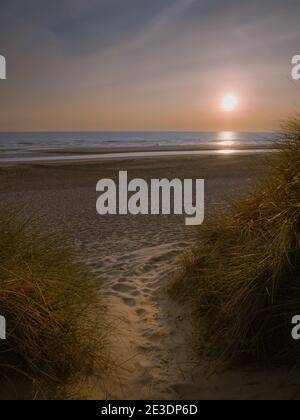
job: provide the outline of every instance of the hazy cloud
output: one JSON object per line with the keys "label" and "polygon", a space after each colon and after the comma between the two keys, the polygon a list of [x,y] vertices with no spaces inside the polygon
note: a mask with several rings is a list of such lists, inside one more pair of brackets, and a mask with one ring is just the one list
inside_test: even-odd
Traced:
{"label": "hazy cloud", "polygon": [[[6,56],[8,63],[8,80],[0,86],[2,100],[0,104],[0,130],[14,127],[63,128],[133,128],[142,126],[142,116],[147,114],[147,127],[204,128],[221,126],[223,122],[214,115],[217,97],[226,89],[236,90],[241,97],[243,117],[231,123],[246,127],[269,128],[283,112],[289,112],[295,102],[296,94],[288,80],[290,57],[299,52],[300,38],[299,24],[300,0],[248,0],[243,2],[236,0],[62,0],[10,0],[1,3],[0,28],[0,53]],[[204,127],[204,120],[209,122],[208,127]]]}

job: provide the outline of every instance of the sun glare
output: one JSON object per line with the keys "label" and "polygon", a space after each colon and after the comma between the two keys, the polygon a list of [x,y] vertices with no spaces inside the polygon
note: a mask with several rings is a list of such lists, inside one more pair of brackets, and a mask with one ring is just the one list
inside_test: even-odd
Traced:
{"label": "sun glare", "polygon": [[235,132],[227,131],[221,131],[223,132],[219,132],[217,137],[218,143],[219,145],[224,146],[233,146],[236,142],[237,138],[237,134]]}
{"label": "sun glare", "polygon": [[223,97],[221,101],[221,109],[226,112],[230,112],[234,111],[237,107],[238,103],[238,100],[236,96],[229,94]]}

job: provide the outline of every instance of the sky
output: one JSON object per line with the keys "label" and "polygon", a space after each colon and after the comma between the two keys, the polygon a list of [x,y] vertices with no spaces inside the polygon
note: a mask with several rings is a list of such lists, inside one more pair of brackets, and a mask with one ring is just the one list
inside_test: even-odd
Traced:
{"label": "sky", "polygon": [[[291,58],[300,52],[300,32],[299,27],[300,1],[294,0],[88,0],[3,0],[0,5],[0,54],[5,56],[7,63],[7,81],[0,80],[0,131],[123,130],[233,130],[245,131],[276,129],[280,121],[297,112],[300,102],[300,83],[291,79]],[[221,98],[230,92],[239,102],[234,112],[225,112],[220,107]]]}

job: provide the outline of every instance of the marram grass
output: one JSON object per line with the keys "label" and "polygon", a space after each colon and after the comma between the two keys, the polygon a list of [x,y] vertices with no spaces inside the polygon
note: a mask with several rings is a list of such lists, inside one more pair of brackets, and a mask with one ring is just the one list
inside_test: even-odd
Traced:
{"label": "marram grass", "polygon": [[280,151],[268,160],[266,173],[262,180],[245,197],[228,202],[221,211],[217,211],[206,221],[197,234],[197,243],[194,249],[182,259],[183,276],[171,285],[171,291],[185,293],[188,299],[192,299],[199,318],[205,326],[205,346],[207,353],[227,362],[235,363],[244,359],[285,363],[293,363],[300,360],[300,343],[292,340],[291,333],[292,327],[291,322],[293,315],[300,315],[300,120],[296,119],[285,126],[279,142]]}
{"label": "marram grass", "polygon": [[0,220],[0,313],[7,318],[7,341],[1,341],[0,364],[0,376],[1,384],[16,390],[16,397],[23,397],[18,394],[18,384],[22,382],[22,377],[26,379],[32,388],[29,398],[69,398],[65,391],[75,378],[91,375],[96,368],[98,372],[105,363],[105,336],[103,328],[103,310],[97,284],[90,273],[75,262],[76,256],[62,246],[58,237],[45,239],[34,233],[26,223],[22,224],[17,217],[2,213]]}

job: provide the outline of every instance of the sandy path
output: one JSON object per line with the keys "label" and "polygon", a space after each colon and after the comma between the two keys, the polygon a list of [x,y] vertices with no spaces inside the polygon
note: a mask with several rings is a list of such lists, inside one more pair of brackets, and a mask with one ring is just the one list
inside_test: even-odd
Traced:
{"label": "sandy path", "polygon": [[106,285],[106,293],[108,308],[108,315],[110,319],[115,319],[116,328],[111,340],[112,348],[112,355],[116,368],[109,373],[104,385],[93,392],[93,396],[97,398],[105,396],[109,398],[122,399],[176,398],[176,394],[172,386],[183,380],[181,366],[177,366],[176,357],[186,348],[177,346],[182,342],[183,337],[182,330],[177,328],[181,318],[171,313],[170,303],[164,287],[172,272],[176,267],[176,258],[185,244],[179,243],[171,243],[153,247],[146,247],[139,250],[119,255],[112,255],[103,262],[101,268],[97,267],[97,259],[89,261],[99,277]]}
{"label": "sandy path", "polygon": [[114,331],[111,337],[111,356],[114,362],[114,367],[106,373],[104,381],[93,385],[89,391],[89,397],[95,399],[260,399],[286,399],[299,398],[299,370],[290,372],[283,369],[273,370],[251,367],[214,372],[212,364],[206,360],[200,360],[196,351],[192,319],[189,315],[189,308],[183,307],[170,299],[165,289],[167,284],[177,267],[176,260],[188,244],[176,242],[153,247],[144,247],[139,250],[120,255],[111,255],[99,266],[98,258],[88,260],[88,264],[93,267],[99,279],[106,285],[105,292],[108,309],[108,319],[113,320]]}

